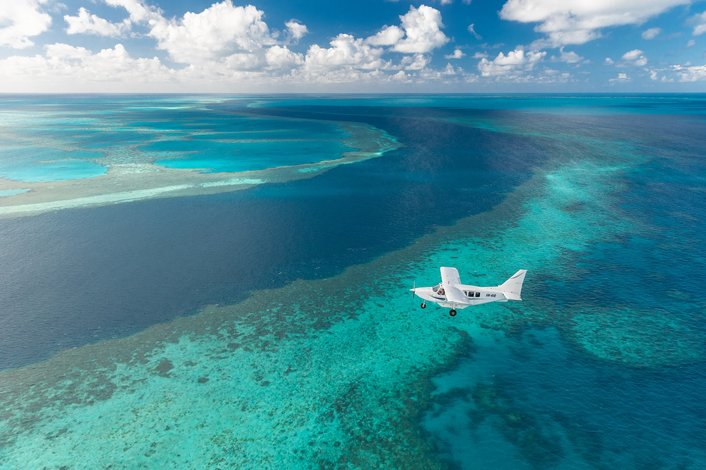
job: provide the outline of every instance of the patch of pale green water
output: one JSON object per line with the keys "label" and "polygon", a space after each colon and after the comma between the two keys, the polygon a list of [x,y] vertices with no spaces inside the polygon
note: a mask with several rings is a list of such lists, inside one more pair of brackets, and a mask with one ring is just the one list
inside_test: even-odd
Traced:
{"label": "patch of pale green water", "polygon": [[[156,326],[128,338],[111,340],[63,352],[46,362],[0,373],[0,461],[9,468],[60,467],[92,468],[109,466],[293,468],[346,465],[358,468],[433,468],[439,465],[418,423],[432,393],[431,377],[453,366],[459,358],[473,352],[473,339],[486,337],[483,327],[509,334],[531,323],[556,323],[560,332],[569,329],[570,312],[560,312],[549,299],[537,298],[537,280],[552,273],[572,252],[630,229],[630,225],[613,203],[622,173],[630,164],[602,166],[587,158],[582,161],[566,161],[536,175],[493,210],[440,229],[407,247],[324,280],[298,281],[280,289],[257,292],[240,304],[207,308],[198,314]],[[408,290],[415,278],[419,286],[438,282],[438,265],[457,265],[465,281],[488,285],[498,284],[519,268],[529,269],[523,303],[497,304],[460,311],[456,319],[432,305],[422,312]],[[575,337],[594,334],[590,322]],[[512,435],[504,439],[517,447]]]}
{"label": "patch of pale green water", "polygon": [[30,191],[29,189],[23,188],[19,188],[15,189],[10,189],[0,190],[0,197],[10,197],[16,195],[23,194]]}

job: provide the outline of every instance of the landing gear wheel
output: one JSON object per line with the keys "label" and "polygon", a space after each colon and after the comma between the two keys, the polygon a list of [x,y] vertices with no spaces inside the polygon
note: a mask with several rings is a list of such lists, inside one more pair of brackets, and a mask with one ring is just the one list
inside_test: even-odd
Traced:
{"label": "landing gear wheel", "polygon": [[420,307],[423,309],[427,308],[426,307],[426,303],[422,302],[424,303],[421,303]]}
{"label": "landing gear wheel", "polygon": [[454,309],[451,309],[449,313],[451,317],[455,317],[457,313],[458,312]]}

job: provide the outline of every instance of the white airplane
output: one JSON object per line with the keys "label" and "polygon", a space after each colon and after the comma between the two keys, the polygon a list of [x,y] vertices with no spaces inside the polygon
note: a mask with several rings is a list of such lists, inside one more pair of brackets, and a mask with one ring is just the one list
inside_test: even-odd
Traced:
{"label": "white airplane", "polygon": [[456,309],[463,309],[467,307],[492,302],[506,302],[510,300],[520,301],[523,282],[527,271],[522,268],[501,285],[493,287],[482,287],[462,284],[457,269],[452,267],[440,267],[442,282],[432,287],[411,288],[412,292],[423,300],[421,304],[422,309],[426,308],[426,301],[435,303],[443,307],[450,308],[450,316],[456,316]]}

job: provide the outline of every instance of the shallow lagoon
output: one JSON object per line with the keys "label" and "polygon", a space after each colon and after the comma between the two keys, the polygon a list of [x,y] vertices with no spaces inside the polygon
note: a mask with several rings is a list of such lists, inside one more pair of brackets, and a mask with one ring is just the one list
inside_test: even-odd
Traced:
{"label": "shallow lagoon", "polygon": [[[106,315],[90,336],[66,329],[69,344],[81,346],[0,374],[3,396],[0,461],[7,466],[267,466],[443,467],[556,468],[632,467],[701,468],[706,458],[704,343],[704,303],[698,296],[705,264],[700,248],[704,234],[702,122],[669,112],[641,119],[569,113],[558,118],[542,114],[543,96],[531,115],[423,108],[412,110],[335,107],[327,103],[253,110],[255,114],[364,122],[394,136],[403,146],[378,158],[332,169],[315,177],[235,193],[75,210],[1,222],[7,242],[43,227],[55,230],[41,238],[43,244],[69,235],[61,224],[89,228],[79,249],[101,259],[100,240],[125,261],[141,258],[146,266],[177,258],[162,270],[176,274],[151,283],[131,309],[146,321],[141,332],[126,331],[120,309],[96,308]],[[437,282],[439,265],[456,265],[467,282],[498,284],[520,267],[529,269],[523,302],[463,310],[454,320],[442,309],[419,310],[407,287]],[[227,210],[265,215],[234,240],[222,223]],[[89,316],[101,289],[61,306],[64,315]],[[52,258],[65,277],[71,261],[81,273],[90,261],[66,244],[71,256]],[[243,254],[266,247],[268,262],[258,266]],[[37,259],[24,268],[29,276],[44,269]],[[5,290],[5,305],[25,308]],[[23,261],[4,251],[6,267]],[[187,294],[168,303],[175,285]],[[118,232],[110,221],[124,219],[127,227]],[[212,292],[183,289],[194,282],[199,289],[219,287]],[[229,240],[249,247],[238,255]],[[143,238],[151,229],[158,236],[148,245]],[[130,292],[126,278],[113,290]],[[26,287],[13,272],[16,293]],[[109,222],[105,232],[92,232],[101,223]],[[201,243],[182,246],[197,234]],[[242,264],[250,270],[223,271]],[[32,236],[25,248],[41,242]],[[193,313],[174,319],[174,312]]]}

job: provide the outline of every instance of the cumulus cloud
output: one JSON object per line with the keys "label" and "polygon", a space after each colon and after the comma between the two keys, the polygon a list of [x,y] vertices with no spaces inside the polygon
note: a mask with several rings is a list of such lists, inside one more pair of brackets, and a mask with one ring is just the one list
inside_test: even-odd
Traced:
{"label": "cumulus cloud", "polygon": [[374,35],[367,38],[366,42],[371,45],[376,46],[392,46],[399,42],[404,37],[405,33],[402,29],[396,26],[385,26],[383,29]]}
{"label": "cumulus cloud", "polygon": [[427,53],[446,44],[450,39],[440,30],[443,26],[440,10],[421,4],[418,8],[411,6],[408,12],[400,16],[401,26],[386,26],[378,33],[366,39],[369,44],[376,46],[387,46],[397,52],[413,54],[420,53]]}
{"label": "cumulus cloud", "polygon": [[[447,43],[449,39],[441,30],[443,26],[440,11],[425,5],[417,7],[411,6],[407,13],[400,16],[400,25],[385,25],[375,34],[364,39],[348,34],[339,34],[329,43],[329,47],[322,47],[316,44],[309,47],[306,53],[301,73],[307,80],[327,82],[337,82],[363,80],[384,80],[407,81],[417,78],[443,77],[443,72],[430,71],[431,52]],[[404,55],[396,64],[391,60],[384,60],[384,55],[390,52],[397,52]],[[460,58],[464,55],[462,51],[458,50],[451,55],[455,58]]]}
{"label": "cumulus cloud", "polygon": [[643,51],[638,49],[634,49],[627,52],[623,54],[622,58],[625,64],[630,65],[640,66],[641,67],[646,65],[648,61],[646,57],[644,56]]}
{"label": "cumulus cloud", "polygon": [[116,24],[91,13],[83,7],[80,7],[77,16],[64,15],[64,19],[68,25],[67,32],[69,35],[78,34],[93,34],[101,36],[120,36],[130,30],[130,20],[128,19],[121,23]]}
{"label": "cumulus cloud", "polygon": [[164,20],[158,8],[148,5],[141,0],[104,0],[106,4],[115,7],[122,7],[128,12],[130,21],[137,23],[149,23],[153,24]]}
{"label": "cumulus cloud", "polygon": [[383,52],[382,48],[374,47],[364,40],[348,34],[340,34],[329,42],[330,47],[324,48],[317,45],[312,45],[306,53],[305,62],[305,68],[310,71],[325,71],[330,69],[353,68],[367,70],[379,69],[385,67],[385,63],[381,59]]}
{"label": "cumulus cloud", "polygon": [[401,60],[401,65],[405,70],[418,71],[424,70],[426,68],[430,61],[429,57],[423,54],[415,54],[411,56],[406,56]]}
{"label": "cumulus cloud", "polygon": [[621,72],[614,78],[609,79],[610,84],[611,83],[622,83],[630,81],[630,77],[625,73]]}
{"label": "cumulus cloud", "polygon": [[153,80],[162,83],[169,80],[173,72],[162,64],[157,58],[132,58],[121,43],[111,48],[103,49],[95,53],[85,48],[60,43],[45,46],[45,55],[23,56],[14,56],[0,60],[0,78],[11,87],[22,89],[22,84],[30,81],[35,84],[35,90],[56,91],[57,87],[72,90],[79,78],[84,91],[88,89],[106,90],[120,91],[126,82],[135,81],[146,84]]}
{"label": "cumulus cloud", "polygon": [[423,5],[418,8],[410,7],[409,12],[401,17],[402,26],[405,31],[405,37],[395,44],[393,49],[398,52],[409,53],[427,53],[446,44],[450,39],[440,30],[443,26],[440,12],[433,8]]}
{"label": "cumulus cloud", "polygon": [[558,59],[559,61],[564,62],[568,64],[577,64],[583,62],[585,59],[573,51],[565,51],[563,47],[560,50],[560,55]]}
{"label": "cumulus cloud", "polygon": [[288,33],[292,40],[298,41],[304,37],[308,32],[307,26],[293,19],[286,22],[285,25],[287,29]]}
{"label": "cumulus cloud", "polygon": [[688,20],[693,27],[693,35],[696,36],[706,33],[706,10],[700,14],[695,15]]}
{"label": "cumulus cloud", "polygon": [[285,46],[276,45],[269,48],[266,53],[266,62],[270,68],[279,69],[289,69],[301,65],[303,62],[303,58],[302,54],[292,52]]}
{"label": "cumulus cloud", "polygon": [[679,81],[683,82],[687,82],[706,81],[706,65],[692,66],[675,65],[671,68],[676,74]]}
{"label": "cumulus cloud", "polygon": [[647,29],[641,34],[642,39],[651,40],[657,37],[661,32],[661,28],[655,27]]}
{"label": "cumulus cloud", "polygon": [[499,15],[504,19],[526,23],[540,23],[534,30],[545,34],[547,45],[556,46],[583,44],[599,37],[603,28],[633,24],[641,24],[650,18],[660,14],[677,5],[689,4],[692,0],[602,0],[580,1],[542,0],[507,0]]}
{"label": "cumulus cloud", "polygon": [[511,80],[516,80],[526,78],[527,73],[531,71],[537,63],[545,57],[546,52],[542,51],[533,51],[527,52],[523,48],[518,48],[505,54],[501,51],[492,61],[482,57],[478,64],[478,69],[483,77],[499,77]]}
{"label": "cumulus cloud", "polygon": [[21,1],[14,1],[4,2],[0,10],[0,46],[6,46],[17,49],[21,49],[29,47],[33,45],[31,38],[39,35],[48,30],[51,24],[51,16],[42,10],[40,4],[45,2],[42,0],[23,0]]}
{"label": "cumulus cloud", "polygon": [[459,59],[464,58],[466,54],[460,49],[459,48],[455,48],[452,54],[445,55],[444,57],[447,59]]}
{"label": "cumulus cloud", "polygon": [[[170,17],[146,0],[100,0],[109,5],[126,11],[127,19],[114,23],[83,8],[64,16],[68,34],[90,34],[112,37],[133,33],[156,43],[156,49],[166,52],[162,59],[131,56],[122,44],[100,50],[57,43],[45,47],[42,53],[31,56],[0,59],[0,82],[5,90],[68,91],[214,91],[309,90],[312,84],[350,84],[358,90],[360,84],[369,84],[370,89],[386,83],[393,87],[395,83],[476,82],[482,79],[516,81],[566,81],[570,75],[563,72],[535,67],[547,54],[532,48],[520,47],[492,58],[477,53],[479,73],[470,74],[450,64],[437,69],[432,64],[432,53],[449,42],[439,10],[425,5],[412,6],[399,17],[399,24],[380,28],[377,33],[367,38],[338,33],[328,44],[313,44],[298,51],[297,44],[308,32],[308,27],[294,18],[274,29],[265,22],[265,12],[251,5],[235,6],[232,0],[217,1],[206,8]],[[576,53],[562,50],[560,58],[569,64],[584,60]],[[0,41],[10,21],[1,21],[9,14],[7,9],[0,13]],[[445,57],[449,60],[460,59],[467,55],[457,47]],[[44,0],[25,0],[22,6],[33,5],[38,12]],[[472,24],[468,32],[476,34]],[[23,40],[31,44],[26,33]],[[28,83],[37,85],[27,89]]]}
{"label": "cumulus cloud", "polygon": [[243,7],[233,5],[230,0],[226,0],[215,4],[199,13],[186,12],[180,20],[154,20],[149,35],[156,39],[158,48],[166,50],[174,61],[182,63],[195,64],[219,59],[233,54],[256,51],[276,43],[263,19],[263,12],[251,5]]}
{"label": "cumulus cloud", "polygon": [[[101,0],[112,7],[124,9],[128,17],[120,23],[113,23],[81,7],[74,15],[66,14],[67,34],[92,34],[113,37],[135,32],[156,42],[156,48],[165,51],[173,64],[157,58],[132,57],[121,44],[96,52],[86,48],[59,43],[46,46],[43,53],[28,57],[11,57],[0,60],[0,74],[5,90],[28,90],[27,83],[35,83],[34,90],[98,91],[203,90],[205,85],[212,91],[293,89],[287,84],[299,86],[315,83],[369,83],[420,82],[447,79],[453,66],[439,71],[430,68],[432,51],[448,42],[439,11],[427,6],[412,7],[400,17],[399,25],[382,27],[377,34],[366,39],[340,33],[324,46],[313,44],[302,53],[291,48],[309,32],[307,26],[294,19],[287,21],[281,31],[272,30],[265,21],[264,12],[251,5],[237,6],[230,0],[219,1],[202,10],[169,17],[147,0]],[[456,49],[451,57],[460,58],[466,54]],[[393,52],[401,54],[390,59],[384,57]]]}

